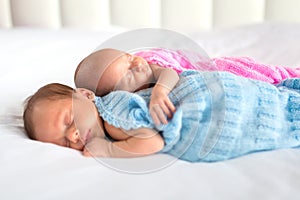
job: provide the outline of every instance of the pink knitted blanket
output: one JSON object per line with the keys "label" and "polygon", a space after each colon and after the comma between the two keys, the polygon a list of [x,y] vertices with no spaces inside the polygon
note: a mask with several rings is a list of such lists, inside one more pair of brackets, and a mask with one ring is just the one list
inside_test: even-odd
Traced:
{"label": "pink knitted blanket", "polygon": [[172,51],[160,48],[156,48],[158,49],[153,49],[136,53],[136,55],[143,57],[148,63],[155,64],[165,67],[173,68],[175,70],[180,73],[184,70],[190,69],[205,70],[210,70],[225,71],[233,73],[237,75],[270,83],[275,84],[280,82],[285,79],[289,78],[300,77],[300,68],[294,68],[278,66],[273,66],[257,62],[257,61],[248,57],[217,57],[210,60],[207,55],[198,55],[194,53],[189,55],[181,51]]}
{"label": "pink knitted blanket", "polygon": [[292,68],[280,66],[275,66],[263,64],[256,61],[248,57],[220,57],[212,59],[216,65],[217,69],[221,71],[226,71],[242,76],[274,84],[278,83],[285,79],[290,78],[300,77],[300,68]]}

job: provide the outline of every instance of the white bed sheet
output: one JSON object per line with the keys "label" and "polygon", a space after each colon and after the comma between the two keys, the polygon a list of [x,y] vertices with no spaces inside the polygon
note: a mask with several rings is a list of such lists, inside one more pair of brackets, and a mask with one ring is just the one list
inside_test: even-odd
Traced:
{"label": "white bed sheet", "polygon": [[[53,145],[30,140],[24,135],[21,117],[23,100],[43,85],[52,82],[59,82],[73,86],[73,73],[80,60],[92,51],[102,42],[119,31],[114,30],[106,31],[96,31],[61,30],[57,31],[34,29],[14,29],[12,30],[0,30],[0,50],[1,60],[0,87],[1,91],[0,108],[0,199],[152,199],[254,199],[299,199],[300,193],[300,149],[286,149],[249,155],[228,161],[216,163],[190,163],[178,160],[167,166],[160,164],[173,159],[167,155],[155,155],[144,158],[128,159],[103,159],[102,163],[92,158],[85,158],[77,151]],[[219,31],[195,33],[189,35],[205,48],[210,56],[227,55],[246,55],[270,64],[300,66],[300,24],[261,24]],[[107,163],[114,167],[120,170],[108,167]],[[148,173],[141,173],[148,170],[153,171]],[[122,172],[119,170],[128,171],[133,173]]]}

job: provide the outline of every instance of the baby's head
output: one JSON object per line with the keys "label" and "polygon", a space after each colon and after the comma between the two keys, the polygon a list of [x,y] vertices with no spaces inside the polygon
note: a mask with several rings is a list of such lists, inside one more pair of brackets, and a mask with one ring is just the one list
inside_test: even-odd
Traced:
{"label": "baby's head", "polygon": [[125,52],[114,49],[101,49],[91,54],[82,60],[79,64],[75,72],[74,79],[76,87],[88,88],[90,90],[95,92],[97,96],[102,96],[107,94],[112,91],[117,90],[123,90],[131,92],[138,90],[141,87],[151,82],[153,78],[152,71],[149,65],[146,60],[141,57],[129,54]]}
{"label": "baby's head", "polygon": [[94,96],[92,92],[88,90],[80,88],[75,90],[68,86],[56,83],[52,83],[42,87],[33,95],[27,99],[24,109],[23,117],[25,130],[29,138],[39,141],[53,143],[62,146],[68,147],[79,150],[83,150],[85,144],[92,138],[96,136],[103,136],[103,126],[94,102]]}

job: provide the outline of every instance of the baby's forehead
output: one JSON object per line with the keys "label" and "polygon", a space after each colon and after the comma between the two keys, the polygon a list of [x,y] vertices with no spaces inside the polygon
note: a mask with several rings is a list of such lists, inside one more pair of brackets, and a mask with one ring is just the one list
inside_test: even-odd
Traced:
{"label": "baby's forehead", "polygon": [[35,106],[33,107],[37,110],[41,110],[40,111],[44,112],[51,109],[59,109],[61,107],[65,107],[67,105],[72,105],[73,99],[75,98],[70,97],[66,98],[66,97],[64,98],[60,97],[62,98],[50,99],[42,99],[36,102]]}

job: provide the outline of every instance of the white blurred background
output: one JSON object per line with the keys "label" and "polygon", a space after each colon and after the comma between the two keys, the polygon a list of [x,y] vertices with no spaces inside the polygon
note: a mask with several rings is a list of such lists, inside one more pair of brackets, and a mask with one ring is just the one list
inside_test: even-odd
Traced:
{"label": "white blurred background", "polygon": [[145,27],[160,28],[165,28],[183,32],[197,32],[195,31],[232,27],[240,25],[268,22],[300,22],[300,0],[0,0],[0,28],[9,28],[23,26],[30,26],[52,28],[57,29],[63,27],[70,27],[90,29],[105,29],[111,25],[119,27],[132,28],[141,28]]}

